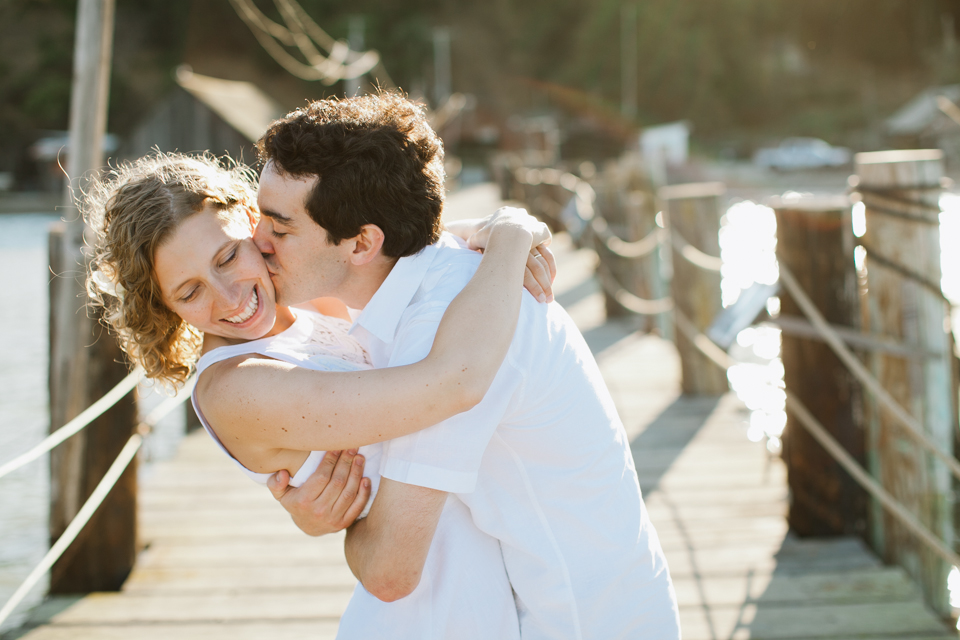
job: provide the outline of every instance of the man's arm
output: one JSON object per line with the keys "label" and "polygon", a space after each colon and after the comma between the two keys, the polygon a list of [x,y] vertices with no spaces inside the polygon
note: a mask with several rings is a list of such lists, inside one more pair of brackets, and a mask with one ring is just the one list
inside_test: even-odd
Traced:
{"label": "man's arm", "polygon": [[346,559],[354,574],[371,594],[384,602],[392,602],[411,594],[419,583],[428,552],[447,496],[446,492],[398,482],[383,478],[375,501],[368,516],[356,522],[348,528],[345,544]]}

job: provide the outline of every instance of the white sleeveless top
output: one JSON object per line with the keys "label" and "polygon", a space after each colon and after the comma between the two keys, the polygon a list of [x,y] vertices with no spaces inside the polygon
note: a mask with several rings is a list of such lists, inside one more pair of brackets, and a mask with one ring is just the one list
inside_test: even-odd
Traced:
{"label": "white sleeveless top", "polygon": [[[395,640],[520,640],[517,610],[504,566],[499,542],[476,527],[466,506],[452,494],[444,506],[418,587],[407,597],[391,603],[379,601],[358,583],[353,596],[340,620],[336,640],[369,640],[373,638],[388,638]],[[214,363],[240,355],[254,353],[314,370],[351,372],[371,368],[366,353],[357,341],[348,334],[349,322],[298,309],[295,324],[278,335],[242,344],[217,348],[205,354],[197,364],[198,374]],[[366,459],[364,475],[371,479],[371,497],[362,515],[368,513],[380,481],[379,471],[383,445],[379,443],[359,448]],[[271,474],[253,472],[246,468],[227,451],[198,407],[196,387],[193,393],[193,404],[206,431],[247,476],[264,485]],[[318,466],[324,452],[312,452],[290,481],[293,486],[299,486]]]}
{"label": "white sleeveless top", "polygon": [[[295,322],[286,330],[276,335],[240,344],[215,348],[203,355],[197,365],[197,376],[212,364],[244,354],[257,354],[312,370],[350,372],[372,368],[367,355],[360,343],[347,334],[351,324],[344,320],[297,308]],[[259,473],[250,470],[232,456],[219,438],[199,407],[197,386],[192,393],[193,406],[204,428],[218,446],[248,477],[261,484],[266,484],[272,473]],[[371,498],[362,514],[366,515],[378,487],[380,477],[378,471],[382,447],[380,443],[359,448],[365,459],[365,476],[371,478]],[[299,487],[317,469],[324,455],[325,451],[312,451],[296,473],[291,470],[290,486]]]}

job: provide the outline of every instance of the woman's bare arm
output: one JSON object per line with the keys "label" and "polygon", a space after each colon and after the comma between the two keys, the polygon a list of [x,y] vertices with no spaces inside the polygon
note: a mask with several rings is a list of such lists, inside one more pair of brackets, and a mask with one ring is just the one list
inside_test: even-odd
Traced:
{"label": "woman's bare arm", "polygon": [[476,274],[446,310],[430,354],[423,361],[407,366],[351,373],[321,372],[304,369],[280,361],[257,358],[237,358],[214,365],[200,380],[200,405],[230,451],[239,457],[242,449],[341,450],[402,436],[430,426],[478,404],[489,387],[509,347],[518,318],[524,268],[531,246],[549,235],[544,226],[521,216],[503,218],[491,228],[490,241]]}

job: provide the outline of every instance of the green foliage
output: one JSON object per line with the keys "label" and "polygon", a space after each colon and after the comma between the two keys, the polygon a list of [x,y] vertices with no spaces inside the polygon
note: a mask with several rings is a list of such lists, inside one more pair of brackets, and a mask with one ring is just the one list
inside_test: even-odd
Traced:
{"label": "green foliage", "polygon": [[[916,91],[933,82],[960,81],[958,59],[944,54],[943,17],[955,16],[960,28],[960,0],[632,0],[637,10],[638,116],[630,123],[618,116],[622,87],[621,11],[628,0],[383,0],[300,0],[302,7],[333,37],[347,39],[351,16],[365,17],[365,46],[379,51],[393,80],[406,89],[432,90],[434,27],[449,27],[452,35],[454,90],[476,94],[482,107],[505,116],[518,112],[559,108],[573,115],[587,115],[614,123],[615,130],[680,119],[693,121],[699,139],[729,139],[732,133],[758,138],[791,134],[821,135],[841,144],[844,136],[897,107]],[[290,78],[263,50],[226,0],[118,0],[109,128],[123,134],[170,88],[175,66],[187,61],[200,73],[253,80],[288,104],[342,90]],[[67,127],[76,0],[5,0],[0,3],[0,138],[7,147],[36,130]],[[272,0],[256,0],[258,7],[279,22],[281,18]]]}

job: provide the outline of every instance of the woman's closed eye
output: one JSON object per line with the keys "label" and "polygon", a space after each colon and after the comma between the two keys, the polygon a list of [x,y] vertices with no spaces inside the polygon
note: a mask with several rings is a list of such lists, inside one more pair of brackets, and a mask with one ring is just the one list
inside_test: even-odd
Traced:
{"label": "woman's closed eye", "polygon": [[200,287],[196,287],[191,290],[184,296],[179,299],[179,301],[184,303],[189,302],[195,297]]}
{"label": "woman's closed eye", "polygon": [[238,252],[238,248],[234,247],[230,253],[222,262],[218,264],[218,269],[228,265],[236,259]]}

